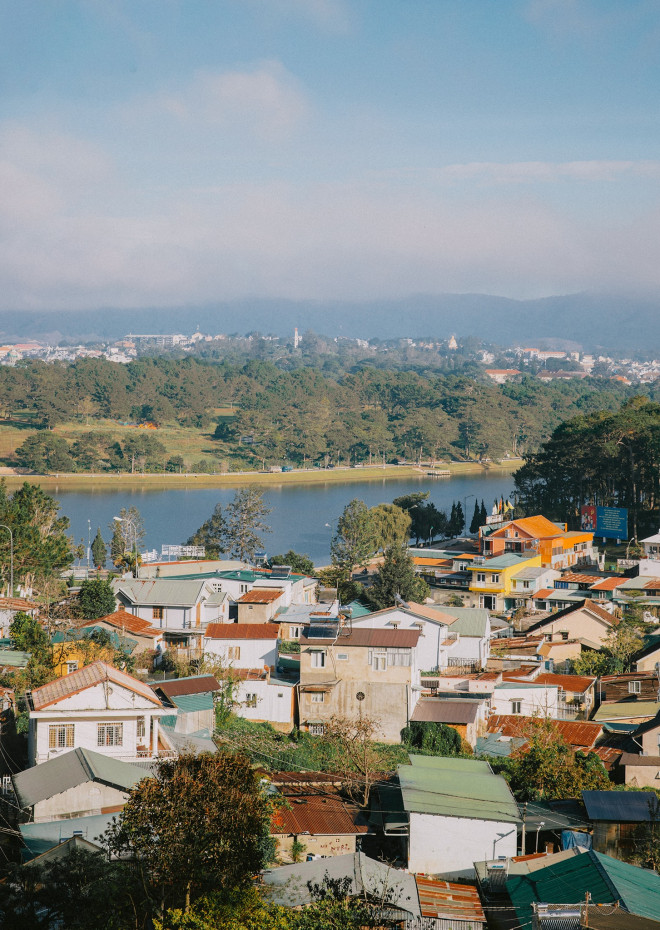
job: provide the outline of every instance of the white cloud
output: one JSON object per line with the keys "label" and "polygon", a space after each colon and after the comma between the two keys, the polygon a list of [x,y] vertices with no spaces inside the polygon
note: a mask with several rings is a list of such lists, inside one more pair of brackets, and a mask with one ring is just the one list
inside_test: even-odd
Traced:
{"label": "white cloud", "polygon": [[132,115],[142,120],[148,112],[150,122],[159,116],[169,116],[187,127],[223,127],[235,133],[251,135],[265,141],[277,141],[295,130],[309,112],[309,105],[304,92],[295,78],[277,61],[265,61],[250,70],[238,70],[221,72],[199,71],[185,87],[171,94],[139,101],[130,108]]}
{"label": "white cloud", "polygon": [[526,183],[549,182],[567,180],[585,182],[615,181],[622,176],[647,177],[660,177],[660,161],[649,160],[629,161],[590,160],[567,162],[546,162],[538,161],[505,163],[479,162],[449,165],[442,172],[447,178],[458,180],[486,180],[498,183]]}

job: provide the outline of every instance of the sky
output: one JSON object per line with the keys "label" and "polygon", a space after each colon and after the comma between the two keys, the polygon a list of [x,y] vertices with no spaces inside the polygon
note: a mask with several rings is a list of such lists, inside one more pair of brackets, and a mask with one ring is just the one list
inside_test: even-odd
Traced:
{"label": "sky", "polygon": [[466,291],[529,298],[589,290],[658,295],[660,278],[660,0],[0,0],[0,310],[172,307],[254,297],[344,301]]}

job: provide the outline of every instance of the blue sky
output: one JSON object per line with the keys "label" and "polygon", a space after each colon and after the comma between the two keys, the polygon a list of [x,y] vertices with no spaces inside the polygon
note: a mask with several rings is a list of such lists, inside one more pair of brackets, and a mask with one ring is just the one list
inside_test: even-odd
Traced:
{"label": "blue sky", "polygon": [[657,293],[660,280],[660,0],[76,0],[0,0],[0,309],[172,306],[251,296],[342,300],[405,296],[412,293],[484,292],[524,298],[587,290]]}

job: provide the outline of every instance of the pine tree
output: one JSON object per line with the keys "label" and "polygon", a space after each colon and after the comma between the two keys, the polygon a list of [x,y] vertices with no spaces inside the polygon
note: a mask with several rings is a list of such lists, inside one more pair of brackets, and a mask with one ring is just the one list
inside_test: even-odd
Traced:
{"label": "pine tree", "polygon": [[480,521],[480,525],[486,525],[488,513],[485,504],[484,500],[482,498],[481,506]]}
{"label": "pine tree", "polygon": [[96,536],[92,543],[91,548],[92,557],[94,566],[98,569],[104,568],[107,558],[107,548],[101,534],[100,527],[98,527]]}
{"label": "pine tree", "polygon": [[429,595],[430,591],[426,582],[415,573],[413,560],[409,553],[406,545],[399,545],[395,544],[386,549],[383,562],[377,574],[373,584],[365,593],[370,605],[377,609],[381,609],[393,606],[397,595],[403,599],[419,603],[424,601]]}
{"label": "pine tree", "polygon": [[469,530],[471,534],[477,533],[481,524],[481,512],[477,500],[475,499],[474,511]]}

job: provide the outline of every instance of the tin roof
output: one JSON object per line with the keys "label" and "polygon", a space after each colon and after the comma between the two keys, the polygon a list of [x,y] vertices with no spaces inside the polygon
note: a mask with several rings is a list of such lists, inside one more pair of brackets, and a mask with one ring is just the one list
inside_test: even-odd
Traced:
{"label": "tin roof", "polygon": [[453,883],[433,879],[420,875],[416,875],[415,879],[417,886],[422,916],[428,918],[485,922],[485,917],[476,886]]}
{"label": "tin roof", "polygon": [[277,640],[279,629],[277,624],[269,623],[210,623],[205,630],[205,638],[223,640]]}
{"label": "tin roof", "polygon": [[590,590],[600,591],[601,590],[613,590],[620,586],[625,579],[618,577],[609,577],[601,580],[591,586]]}
{"label": "tin roof", "polygon": [[411,765],[400,765],[397,769],[405,811],[411,812],[481,820],[517,823],[520,819],[519,809],[504,779],[493,773],[487,762],[449,757],[429,757],[410,754]]}
{"label": "tin roof", "polygon": [[181,695],[188,695],[205,693],[220,690],[221,686],[214,675],[201,675],[150,683],[152,688],[161,691],[169,698]]}
{"label": "tin roof", "polygon": [[448,724],[457,724],[461,725],[475,722],[478,717],[480,707],[482,702],[478,700],[450,700],[435,698],[420,698],[413,712],[411,720],[417,722],[432,722]]}
{"label": "tin roof", "polygon": [[271,834],[308,834],[317,836],[324,835],[354,835],[367,833],[369,829],[367,821],[356,805],[352,805],[330,792],[322,794],[303,794],[287,797],[288,808],[278,808],[273,815],[271,826]]}
{"label": "tin roof", "polygon": [[535,680],[538,684],[556,685],[565,691],[576,693],[583,693],[593,686],[597,677],[587,676],[571,675],[567,674],[565,675],[553,673],[540,673]]}
{"label": "tin roof", "polygon": [[162,632],[154,628],[149,622],[138,617],[124,610],[118,610],[95,621],[97,623],[105,623],[116,628],[129,631],[135,635],[146,636],[154,638],[162,636]]}
{"label": "tin roof", "polygon": [[611,790],[605,791],[591,790],[582,792],[582,797],[589,819],[596,822],[639,823],[651,821],[658,806],[658,800],[654,792],[646,791],[621,791]]}
{"label": "tin roof", "polygon": [[48,799],[69,789],[91,781],[98,782],[126,792],[142,779],[149,776],[149,772],[142,768],[97,752],[81,748],[76,748],[12,776],[12,780],[19,804],[23,808],[30,807],[42,800]]}
{"label": "tin roof", "polygon": [[104,682],[111,682],[136,693],[158,706],[162,704],[148,685],[102,661],[97,661],[57,680],[32,690],[32,701],[35,711],[41,710],[69,696]]}
{"label": "tin roof", "polygon": [[209,583],[204,578],[184,579],[177,577],[172,578],[136,579],[114,582],[113,586],[117,596],[123,596],[133,604],[162,606],[185,607],[190,607],[196,604],[200,597],[203,588]]}
{"label": "tin roof", "polygon": [[[552,726],[564,739],[568,744],[575,748],[592,748],[603,732],[602,724],[586,721],[575,721],[551,720]],[[491,733],[500,733],[505,736],[514,737],[524,737],[526,727],[534,718],[515,715],[491,715],[487,722],[487,731]]]}
{"label": "tin roof", "polygon": [[275,588],[277,589],[254,589],[242,595],[237,602],[239,604],[269,604],[275,602],[283,595],[284,590]]}
{"label": "tin roof", "polygon": [[[340,636],[335,643],[336,646],[402,648],[413,648],[417,645],[420,635],[419,630],[372,629],[354,628],[350,634]],[[310,642],[331,645],[335,640],[319,637],[310,637],[304,632],[300,637],[301,644]]]}

